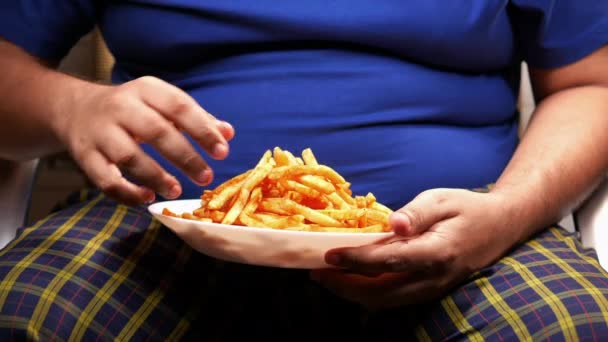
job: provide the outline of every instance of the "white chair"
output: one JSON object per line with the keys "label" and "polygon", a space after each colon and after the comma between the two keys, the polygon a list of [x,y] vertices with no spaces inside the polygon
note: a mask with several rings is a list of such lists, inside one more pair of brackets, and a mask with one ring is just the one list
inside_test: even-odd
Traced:
{"label": "white chair", "polygon": [[575,216],[576,226],[580,234],[581,241],[584,246],[594,248],[597,252],[600,263],[604,269],[608,270],[608,178],[605,178],[603,182],[587,200],[585,204],[575,212]]}
{"label": "white chair", "polygon": [[13,162],[0,159],[0,248],[2,248],[14,238],[17,228],[22,226],[26,220],[26,216],[29,208],[30,199],[34,183],[38,159],[25,162]]}

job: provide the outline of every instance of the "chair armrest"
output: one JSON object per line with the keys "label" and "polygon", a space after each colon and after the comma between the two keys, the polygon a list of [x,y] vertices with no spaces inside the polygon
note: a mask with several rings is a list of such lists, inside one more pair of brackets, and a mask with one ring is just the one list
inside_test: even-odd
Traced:
{"label": "chair armrest", "polygon": [[577,228],[581,235],[581,241],[584,246],[595,248],[597,252],[600,263],[604,269],[608,270],[608,178],[606,178],[590,197],[576,213]]}
{"label": "chair armrest", "polygon": [[38,164],[38,159],[25,162],[16,162],[4,160],[0,160],[0,248],[2,248],[14,238],[17,229],[24,224],[29,207],[29,203],[34,182],[36,169]]}

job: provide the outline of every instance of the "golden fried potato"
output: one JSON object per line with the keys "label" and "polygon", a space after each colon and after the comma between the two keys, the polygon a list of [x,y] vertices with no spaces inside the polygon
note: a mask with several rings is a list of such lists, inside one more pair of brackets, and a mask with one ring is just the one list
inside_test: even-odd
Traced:
{"label": "golden fried potato", "polygon": [[304,149],[299,158],[291,153],[276,146],[272,151],[266,151],[254,168],[232,178],[211,190],[204,190],[201,196],[201,206],[191,213],[177,214],[165,209],[162,214],[200,221],[255,227],[315,232],[355,232],[364,233],[389,231],[388,218],[393,211],[377,201],[372,192],[364,196],[353,196],[349,183],[337,172],[329,166],[320,164],[310,148]]}

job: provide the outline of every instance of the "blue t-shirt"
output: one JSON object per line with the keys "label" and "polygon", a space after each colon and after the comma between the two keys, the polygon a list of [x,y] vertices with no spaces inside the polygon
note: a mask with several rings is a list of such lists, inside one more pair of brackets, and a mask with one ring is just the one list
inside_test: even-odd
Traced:
{"label": "blue t-shirt", "polygon": [[[551,68],[575,62],[608,42],[608,1],[548,0],[436,0],[416,1],[390,0],[332,0],[285,1],[267,0],[132,0],[116,1],[74,0],[1,0],[0,5],[0,35],[39,57],[56,60],[64,56],[76,40],[98,23],[117,62],[112,76],[115,83],[125,82],[144,75],[154,75],[187,90],[207,111],[234,124],[237,133],[228,159],[220,162],[209,160],[217,175],[212,186],[253,166],[265,150],[278,146],[296,153],[310,146],[321,163],[332,166],[350,181],[355,194],[375,193],[379,200],[397,209],[425,189],[440,187],[477,188],[497,180],[517,145],[517,114],[518,66],[523,59],[534,67]],[[148,147],[144,147],[179,177],[185,188],[184,198],[197,198],[202,191]]]}

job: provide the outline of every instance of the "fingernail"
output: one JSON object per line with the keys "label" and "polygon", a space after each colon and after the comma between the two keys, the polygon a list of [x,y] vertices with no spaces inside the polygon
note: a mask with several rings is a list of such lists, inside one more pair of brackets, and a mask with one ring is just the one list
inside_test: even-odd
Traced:
{"label": "fingernail", "polygon": [[228,141],[232,140],[234,136],[234,130],[233,126],[229,123],[225,121],[218,121],[218,128],[223,131],[222,134],[223,134],[225,139]]}
{"label": "fingernail", "polygon": [[331,265],[338,266],[340,266],[343,260],[342,259],[340,255],[336,254],[328,254],[326,257],[326,262]]}
{"label": "fingernail", "polygon": [[395,212],[392,214],[391,221],[393,230],[396,234],[403,235],[407,235],[409,231],[410,225],[409,217],[405,214],[401,212]]}
{"label": "fingernail", "polygon": [[154,202],[155,198],[155,196],[154,192],[150,191],[147,191],[145,196],[144,199],[146,204],[150,204]]}
{"label": "fingernail", "polygon": [[214,157],[218,158],[222,158],[226,155],[228,151],[228,147],[225,144],[219,143],[213,147],[212,153]]}
{"label": "fingernail", "polygon": [[211,183],[212,177],[212,171],[209,169],[205,169],[205,170],[201,172],[197,178],[197,181],[202,184],[205,185],[209,185],[207,184]]}
{"label": "fingernail", "polygon": [[181,190],[179,185],[174,185],[170,190],[168,194],[168,197],[172,199],[177,198],[180,194]]}
{"label": "fingernail", "polygon": [[217,123],[218,126],[223,127],[230,129],[232,128],[232,125],[231,124],[227,122],[222,120],[218,120]]}

